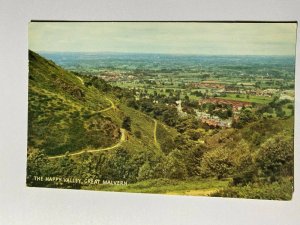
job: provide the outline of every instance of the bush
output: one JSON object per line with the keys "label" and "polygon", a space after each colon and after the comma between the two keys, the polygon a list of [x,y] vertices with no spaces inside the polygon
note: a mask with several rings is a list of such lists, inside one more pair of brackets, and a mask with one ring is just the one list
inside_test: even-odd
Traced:
{"label": "bush", "polygon": [[142,132],[138,130],[139,131],[135,131],[134,133],[135,137],[139,138],[140,140],[142,136]]}
{"label": "bush", "polygon": [[138,181],[150,179],[153,178],[154,172],[151,167],[149,162],[147,160],[139,169],[137,181],[138,179]]}
{"label": "bush", "polygon": [[166,161],[164,166],[165,168],[165,177],[171,179],[185,179],[187,176],[187,170],[183,160],[183,158],[182,154],[178,149],[174,150],[167,156]]}
{"label": "bush", "polygon": [[123,128],[127,130],[127,131],[131,131],[131,118],[127,116],[123,119],[122,128]]}
{"label": "bush", "polygon": [[205,153],[201,161],[201,167],[200,172],[204,177],[215,176],[219,179],[227,177],[232,173],[233,162],[230,158],[230,154],[228,149],[223,149],[219,148]]}
{"label": "bush", "polygon": [[284,180],[270,184],[269,183],[259,184],[257,183],[249,185],[242,187],[231,187],[224,189],[221,190],[211,194],[210,196],[217,197],[243,198],[256,199],[280,200],[291,200],[293,192],[293,182],[287,179],[284,179]]}
{"label": "bush", "polygon": [[257,164],[261,171],[263,175],[267,177],[272,181],[277,180],[279,176],[293,176],[293,169],[294,171],[293,163],[294,155],[293,138],[289,137],[284,134],[279,134],[274,137],[269,138],[262,146],[260,150],[256,159]]}

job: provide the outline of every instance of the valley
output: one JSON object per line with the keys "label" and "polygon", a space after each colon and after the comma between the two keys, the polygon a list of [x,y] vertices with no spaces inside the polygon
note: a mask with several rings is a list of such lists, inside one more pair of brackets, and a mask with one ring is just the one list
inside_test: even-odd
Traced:
{"label": "valley", "polygon": [[[292,197],[293,187],[294,83],[294,58],[289,56],[220,56],[106,53],[54,53],[44,52],[36,53],[29,50],[28,160],[27,177],[27,185],[32,186],[114,191],[214,196],[288,200]],[[79,177],[83,179],[121,181],[126,181],[129,185],[117,186],[109,184],[96,184],[64,183],[58,180],[51,183],[33,179],[34,176],[57,177]]]}

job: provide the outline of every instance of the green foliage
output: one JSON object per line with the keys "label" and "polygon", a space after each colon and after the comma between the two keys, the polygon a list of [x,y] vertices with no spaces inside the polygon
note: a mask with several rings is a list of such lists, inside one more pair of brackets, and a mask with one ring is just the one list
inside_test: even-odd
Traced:
{"label": "green foliage", "polygon": [[237,128],[240,128],[244,126],[248,123],[256,121],[258,118],[256,114],[249,108],[244,108],[246,109],[242,109],[239,116],[239,120],[236,122],[234,126]]}
{"label": "green foliage", "polygon": [[281,181],[272,183],[272,184],[267,183],[263,183],[259,184],[259,183],[250,184],[246,186],[242,187],[229,187],[218,191],[211,194],[210,196],[217,197],[243,198],[256,199],[280,200],[291,200],[294,188],[293,190],[293,182],[286,179]]}
{"label": "green foliage", "polygon": [[150,179],[142,181],[124,186],[108,185],[100,185],[93,187],[89,187],[89,189],[109,191],[127,192],[148,193],[154,193],[175,194],[180,194],[202,196],[206,196],[215,191],[224,188],[226,188],[229,182],[228,180],[201,179],[197,178],[190,178],[185,180],[181,180],[162,178],[157,179]]}
{"label": "green foliage", "polygon": [[206,153],[204,155],[201,161],[200,169],[202,176],[215,176],[219,179],[226,177],[233,176],[233,182],[235,185],[240,184],[245,184],[253,181],[254,177],[255,177],[254,162],[253,156],[250,150],[248,143],[242,140],[236,145],[236,147],[232,149],[224,148],[217,148]]}
{"label": "green foliage", "polygon": [[183,133],[187,131],[194,130],[200,127],[200,121],[197,119],[191,116],[189,116],[187,117],[178,119],[178,124],[177,122],[176,128],[179,133]]}
{"label": "green foliage", "polygon": [[102,79],[96,76],[91,76],[93,77],[88,77],[87,81],[84,83],[88,86],[93,86],[99,90],[105,92],[110,91],[112,87],[106,82]]}
{"label": "green foliage", "polygon": [[176,131],[174,128],[173,130],[170,128],[167,129],[166,126],[161,125],[163,124],[158,123],[157,130],[157,139],[160,145],[161,150],[166,154],[169,154],[175,147],[174,136],[176,135]]}
{"label": "green foliage", "polygon": [[81,162],[76,164],[76,169],[75,173],[77,177],[79,177],[84,180],[87,179],[98,179],[97,168],[97,161],[95,157],[90,153],[85,152],[85,153],[80,155],[78,161]]}
{"label": "green foliage", "polygon": [[250,150],[248,143],[244,140],[243,140],[238,143],[238,144],[235,149],[233,149],[232,155],[233,159],[232,159],[234,164],[233,173],[233,185],[245,185],[254,181],[257,175],[257,169],[254,162],[254,157]]}
{"label": "green foliage", "polygon": [[137,180],[141,181],[142,180],[146,180],[150,179],[154,177],[154,171],[149,162],[147,160],[139,169],[138,176]]}
{"label": "green foliage", "polygon": [[282,133],[268,139],[261,147],[256,159],[257,163],[263,174],[273,180],[277,179],[280,176],[293,176],[294,166],[293,168],[294,150],[293,141],[292,137],[291,137],[286,134]]}
{"label": "green foliage", "polygon": [[131,131],[131,118],[127,116],[123,119],[122,128],[123,128],[129,131]]}
{"label": "green foliage", "polygon": [[123,148],[119,148],[114,154],[110,154],[108,159],[106,167],[109,168],[108,179],[111,180],[128,180],[129,176],[130,176],[130,172],[128,168],[131,165],[129,164],[130,156],[128,150]]}
{"label": "green foliage", "polygon": [[[93,86],[86,87],[82,78],[75,75],[74,73],[66,71],[53,63],[30,51],[29,54],[29,76],[31,77],[29,82],[28,127],[28,145],[31,147],[44,150],[47,155],[57,155],[80,150],[91,147],[104,147],[109,146],[116,142],[119,137],[118,132],[118,127],[108,118],[106,118],[94,112],[110,106],[107,100],[103,98],[101,92]],[[91,79],[99,84],[104,82],[95,78]]]}
{"label": "green foliage", "polygon": [[177,110],[175,108],[171,108],[163,112],[162,117],[163,123],[164,121],[167,125],[171,126],[175,126],[177,124],[178,118]]}
{"label": "green foliage", "polygon": [[35,181],[34,176],[39,176],[37,177],[48,175],[50,172],[50,167],[48,167],[49,162],[48,158],[44,152],[37,149],[29,148],[27,154],[27,185],[30,186],[43,186],[43,184],[44,183]]}
{"label": "green foliage", "polygon": [[[149,80],[134,85],[141,85],[144,90],[113,87],[99,77],[85,76],[64,70],[50,61],[46,60],[30,51],[29,80],[28,166],[27,171],[27,184],[33,186],[50,186],[68,188],[82,188],[103,190],[166,193],[176,193],[198,195],[207,195],[215,192],[214,196],[219,196],[282,199],[288,199],[291,195],[291,184],[285,180],[293,177],[293,142],[292,138],[293,128],[293,107],[292,102],[275,98],[270,103],[270,98],[240,95],[240,100],[265,104],[242,109],[239,115],[239,121],[235,124],[238,129],[200,129],[203,125],[195,117],[194,109],[202,109],[221,118],[232,117],[232,107],[214,104],[199,106],[197,98],[190,95],[190,90],[179,90],[179,86],[186,89],[184,82],[178,84],[176,80],[165,81],[163,89],[159,90],[151,87],[157,85],[157,81]],[[33,180],[34,176],[78,177],[82,179],[94,179],[127,181],[129,186],[120,186],[67,184],[59,182],[49,183]],[[115,145],[119,143],[116,148],[94,153],[87,152],[77,155],[71,155],[74,151],[94,149]],[[184,111],[189,114],[185,117],[179,117],[174,102],[184,98],[182,105]],[[196,96],[212,96],[211,90],[195,91]],[[120,127],[126,129],[125,141],[120,142]],[[49,160],[48,155],[66,154],[62,157]],[[223,98],[237,98],[230,93]],[[142,70],[142,73],[152,74]]]}
{"label": "green foliage", "polygon": [[217,148],[217,149],[205,153],[201,161],[201,172],[202,176],[207,177],[212,176],[212,177],[216,176],[219,179],[224,178],[229,176],[232,172],[233,163],[230,157],[230,150]]}
{"label": "green foliage", "polygon": [[138,130],[134,132],[135,137],[139,138],[139,140],[142,136],[142,132]]}
{"label": "green foliage", "polygon": [[167,156],[165,164],[165,174],[166,178],[173,179],[185,179],[187,176],[187,170],[183,160],[183,156],[181,152],[178,150],[174,150]]}

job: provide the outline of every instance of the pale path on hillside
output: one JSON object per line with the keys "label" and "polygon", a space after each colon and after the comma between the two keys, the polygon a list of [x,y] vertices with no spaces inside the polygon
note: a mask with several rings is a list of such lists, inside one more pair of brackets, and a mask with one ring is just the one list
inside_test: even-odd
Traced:
{"label": "pale path on hillside", "polygon": [[[121,136],[120,140],[114,145],[109,147],[96,149],[91,149],[89,150],[85,149],[79,152],[68,154],[71,156],[79,155],[85,153],[85,152],[92,153],[103,151],[110,150],[117,148],[126,140],[125,135],[125,129],[121,128],[120,127]],[[107,101],[109,101],[111,105],[111,106],[102,110],[98,111],[99,112],[103,112],[107,111],[111,109],[116,109],[116,107],[112,100],[111,100],[106,97],[105,97]],[[57,156],[53,156],[47,158],[52,159],[61,158],[65,156],[66,155],[59,155]],[[81,78],[77,76],[77,77],[81,82],[84,85],[82,78]]]}
{"label": "pale path on hillside", "polygon": [[83,86],[84,84],[84,82],[82,78],[78,76],[76,76],[80,81]]}
{"label": "pale path on hillside", "polygon": [[102,110],[98,111],[99,112],[103,112],[107,111],[111,109],[116,109],[116,107],[112,100],[111,100],[106,97],[105,97],[107,101],[109,101],[111,105],[111,106]]}
{"label": "pale path on hillside", "polygon": [[[117,148],[126,140],[125,135],[125,129],[121,128],[120,129],[121,133],[121,137],[119,141],[119,142],[112,146],[104,148],[94,149],[89,149],[91,150],[86,149],[79,152],[69,154],[69,156],[74,156],[82,154],[86,152],[89,153],[94,153],[103,151],[110,150]],[[66,155],[59,155],[57,156],[53,156],[47,158],[52,159],[61,158],[65,156]]]}
{"label": "pale path on hillside", "polygon": [[[106,97],[105,97],[107,101],[109,101],[111,105],[111,106],[102,110],[98,111],[99,112],[103,112],[107,111],[111,109],[116,109],[116,107],[114,103],[112,102],[114,101],[112,101]],[[81,84],[85,86],[84,82],[82,78],[78,76],[75,76],[80,80]]]}
{"label": "pale path on hillside", "polygon": [[153,136],[154,134],[154,145],[156,145],[159,149],[159,143],[157,141],[157,120],[153,119],[154,123]]}

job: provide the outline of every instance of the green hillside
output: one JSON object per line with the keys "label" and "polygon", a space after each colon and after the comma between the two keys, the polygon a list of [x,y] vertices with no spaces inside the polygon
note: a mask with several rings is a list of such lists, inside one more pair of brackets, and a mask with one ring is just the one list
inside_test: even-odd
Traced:
{"label": "green hillside", "polygon": [[123,147],[130,147],[131,150],[137,151],[152,150],[160,152],[159,146],[154,143],[154,120],[148,116],[121,103],[112,88],[108,88],[104,89],[101,85],[106,85],[97,80],[81,77],[77,74],[67,71],[48,60],[29,50],[29,83],[28,130],[28,146],[32,148],[42,149],[47,155],[52,156],[62,155],[68,152],[72,154],[80,151],[89,150],[105,149],[114,146],[120,142],[121,136],[120,128],[125,117],[131,118],[131,130],[126,132],[126,139],[122,144]]}
{"label": "green hillside", "polygon": [[[293,190],[293,139],[294,119],[293,115],[281,117],[247,116],[248,121],[239,126],[227,129],[209,128],[192,116],[180,117],[175,107],[162,101],[154,104],[152,100],[145,98],[135,101],[135,90],[116,87],[95,76],[81,75],[67,70],[29,50],[28,135],[27,180],[28,186],[52,187],[116,191],[217,196],[278,199],[290,200]],[[66,181],[36,179],[36,177],[60,178]],[[112,185],[104,182],[125,182],[129,185]],[[80,182],[68,182],[72,178],[80,178]]]}

